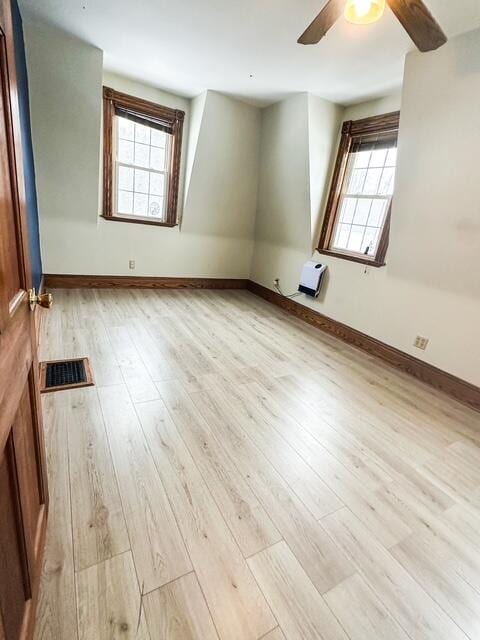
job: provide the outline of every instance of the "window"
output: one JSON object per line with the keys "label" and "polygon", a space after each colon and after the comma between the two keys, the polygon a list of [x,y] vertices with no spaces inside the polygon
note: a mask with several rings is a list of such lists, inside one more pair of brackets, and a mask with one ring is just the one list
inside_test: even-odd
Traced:
{"label": "window", "polygon": [[154,104],[104,87],[104,205],[103,218],[112,220],[171,226],[177,224],[177,208],[182,132],[184,112]]}
{"label": "window", "polygon": [[355,121],[344,122],[339,150],[319,244],[319,252],[375,266],[384,266],[387,251],[392,199],[394,188],[397,153],[397,144],[399,121],[399,112]]}

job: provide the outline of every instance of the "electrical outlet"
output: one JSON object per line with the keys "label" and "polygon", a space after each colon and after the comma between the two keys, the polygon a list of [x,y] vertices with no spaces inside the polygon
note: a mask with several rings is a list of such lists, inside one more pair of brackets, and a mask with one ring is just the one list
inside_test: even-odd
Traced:
{"label": "electrical outlet", "polygon": [[421,350],[426,350],[427,347],[429,342],[429,339],[425,337],[420,336],[416,336],[414,343],[415,347]]}
{"label": "electrical outlet", "polygon": [[275,278],[273,282],[274,286],[278,287],[279,286],[279,282],[280,282],[279,278]]}
{"label": "electrical outlet", "polygon": [[129,260],[129,269],[134,270],[135,268],[135,260]]}

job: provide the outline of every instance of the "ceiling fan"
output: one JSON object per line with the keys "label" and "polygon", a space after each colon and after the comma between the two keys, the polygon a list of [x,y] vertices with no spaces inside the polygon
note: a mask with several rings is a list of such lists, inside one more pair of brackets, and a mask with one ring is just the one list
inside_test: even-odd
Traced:
{"label": "ceiling fan", "polygon": [[434,50],[446,43],[447,37],[422,0],[328,0],[325,6],[298,40],[299,44],[316,44],[325,36],[327,32],[343,14],[348,21],[357,24],[369,24],[381,18],[384,12],[386,1],[389,6],[420,51],[424,52]]}

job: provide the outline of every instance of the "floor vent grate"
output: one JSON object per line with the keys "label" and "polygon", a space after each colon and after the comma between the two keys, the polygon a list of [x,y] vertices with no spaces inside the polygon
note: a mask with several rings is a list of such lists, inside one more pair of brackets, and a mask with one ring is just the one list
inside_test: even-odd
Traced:
{"label": "floor vent grate", "polygon": [[40,363],[40,390],[42,393],[79,387],[91,386],[94,384],[90,365],[88,358],[82,358],[68,360],[46,361]]}

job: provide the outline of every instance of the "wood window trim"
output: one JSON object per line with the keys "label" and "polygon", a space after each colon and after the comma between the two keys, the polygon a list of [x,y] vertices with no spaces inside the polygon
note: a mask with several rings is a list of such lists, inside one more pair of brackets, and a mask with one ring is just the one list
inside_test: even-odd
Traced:
{"label": "wood window trim", "polygon": [[[146,100],[103,86],[103,109],[104,131],[103,160],[103,212],[101,217],[106,220],[167,227],[173,227],[178,224],[177,215],[182,140],[185,112],[180,110],[162,106]],[[114,209],[115,196],[114,191],[114,169],[115,165],[114,150],[114,119],[116,108],[122,108],[162,122],[171,129],[171,146],[167,200],[164,220],[158,221],[152,218],[143,218],[138,216],[118,215]]]}
{"label": "wood window trim", "polygon": [[177,221],[172,222],[162,221],[156,221],[155,219],[143,218],[139,216],[117,215],[108,215],[102,214],[101,216],[104,220],[109,221],[147,225],[168,227],[172,228],[178,225]]}
{"label": "wood window trim", "polygon": [[332,242],[334,230],[350,153],[354,139],[359,136],[369,134],[378,134],[396,130],[398,131],[401,112],[397,111],[354,121],[343,122],[340,142],[322,226],[317,251],[322,254],[376,267],[385,266],[386,253],[388,248],[391,213],[391,202],[387,213],[378,248],[374,257],[370,257],[330,248]]}

